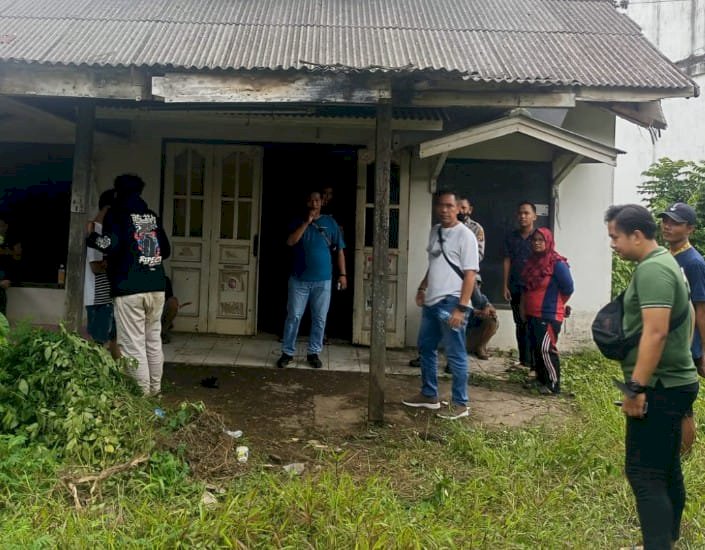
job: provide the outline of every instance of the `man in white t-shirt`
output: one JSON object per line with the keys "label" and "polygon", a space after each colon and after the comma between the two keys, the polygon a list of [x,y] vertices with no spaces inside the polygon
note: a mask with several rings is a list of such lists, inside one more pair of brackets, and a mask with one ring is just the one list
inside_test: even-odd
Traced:
{"label": "man in white t-shirt", "polygon": [[452,376],[452,392],[449,410],[438,415],[444,418],[455,419],[469,416],[467,391],[468,369],[465,335],[472,293],[479,265],[477,241],[472,231],[458,220],[457,194],[452,191],[438,191],[435,197],[435,211],[440,222],[432,228],[427,249],[429,264],[426,274],[419,286],[416,298],[416,304],[422,308],[422,316],[418,339],[418,347],[421,359],[422,388],[419,394],[403,401],[406,406],[440,410],[440,402],[438,396],[437,375],[438,345],[443,342]]}
{"label": "man in white t-shirt", "polygon": [[[84,289],[84,303],[87,313],[87,330],[92,339],[110,350],[114,357],[117,357],[116,334],[110,286],[106,271],[107,264],[101,251],[88,247],[87,248]],[[111,189],[101,194],[99,200],[99,211],[93,221],[89,222],[87,228],[88,233],[96,232],[102,234],[102,222],[114,199],[115,191]]]}

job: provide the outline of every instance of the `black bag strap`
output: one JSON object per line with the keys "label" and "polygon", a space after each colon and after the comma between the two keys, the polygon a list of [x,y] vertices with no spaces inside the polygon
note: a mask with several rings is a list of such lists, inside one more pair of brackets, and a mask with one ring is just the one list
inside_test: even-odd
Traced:
{"label": "black bag strap", "polygon": [[445,259],[450,266],[457,275],[464,281],[464,272],[460,268],[460,267],[455,264],[450,260],[446,254],[443,246],[444,240],[443,238],[440,223],[438,226],[438,238],[442,254]]}
{"label": "black bag strap", "polygon": [[324,239],[329,249],[333,250],[333,245],[331,240],[328,236],[324,228],[314,222],[311,222],[311,225],[316,229],[316,231],[317,229]]}
{"label": "black bag strap", "polygon": [[[690,310],[690,303],[688,303],[684,312],[675,318],[671,318],[669,325],[669,334],[678,328],[688,318]],[[635,347],[639,342],[643,331],[638,331],[637,333],[625,338],[625,344],[630,347]],[[624,297],[625,291],[621,292],[616,299],[620,302],[623,312],[624,310]]]}

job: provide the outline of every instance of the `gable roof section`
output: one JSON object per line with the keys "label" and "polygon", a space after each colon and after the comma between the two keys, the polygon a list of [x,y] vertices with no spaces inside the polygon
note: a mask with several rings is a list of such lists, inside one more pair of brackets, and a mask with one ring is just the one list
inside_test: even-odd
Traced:
{"label": "gable roof section", "polygon": [[0,61],[47,64],[211,70],[293,70],[447,72],[478,82],[681,90],[694,90],[696,86],[644,38],[638,26],[626,16],[617,12],[609,0],[343,0],[0,0]]}
{"label": "gable roof section", "polygon": [[586,161],[599,162],[615,166],[617,155],[625,152],[584,136],[564,129],[558,126],[532,118],[523,110],[518,110],[508,116],[478,125],[421,143],[418,152],[420,158],[426,158],[480,143],[503,137],[512,134],[521,134],[548,144],[578,156]]}

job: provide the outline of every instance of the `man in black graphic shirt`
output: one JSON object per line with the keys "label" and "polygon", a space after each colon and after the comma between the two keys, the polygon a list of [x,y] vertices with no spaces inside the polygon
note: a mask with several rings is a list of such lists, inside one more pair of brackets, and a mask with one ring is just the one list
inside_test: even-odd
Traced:
{"label": "man in black graphic shirt", "polygon": [[163,357],[161,337],[161,317],[164,304],[165,275],[162,261],[170,256],[170,243],[156,215],[140,196],[145,184],[137,175],[125,174],[115,178],[115,201],[104,219],[102,236],[94,231],[87,239],[88,246],[102,250],[107,256],[107,272],[113,297],[119,347],[123,355],[136,359],[138,364],[132,375],[145,394],[154,395],[160,393],[163,364]]}

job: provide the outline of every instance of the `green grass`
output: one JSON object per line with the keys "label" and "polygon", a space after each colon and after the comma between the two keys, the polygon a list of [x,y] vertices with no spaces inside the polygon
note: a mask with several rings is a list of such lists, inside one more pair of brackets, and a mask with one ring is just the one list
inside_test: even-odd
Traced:
{"label": "green grass", "polygon": [[[436,437],[428,438],[394,428],[380,429],[375,440],[351,440],[342,453],[322,451],[319,457],[320,470],[295,477],[258,467],[256,453],[249,473],[233,481],[212,509],[199,504],[203,486],[189,479],[184,463],[169,453],[156,453],[147,468],[115,478],[105,485],[102,502],[77,513],[63,488],[56,486],[59,465],[51,453],[22,445],[18,438],[0,437],[0,548],[234,547],[335,548],[615,548],[640,540],[633,499],[623,474],[623,418],[612,402],[616,396],[609,381],[618,369],[593,354],[580,354],[566,359],[565,386],[576,393],[568,421],[518,429],[486,429],[464,423],[448,424],[432,422],[429,428]],[[705,549],[705,431],[699,429],[699,440],[684,466],[689,495],[680,548]],[[705,416],[702,397],[696,409],[697,419]]]}

